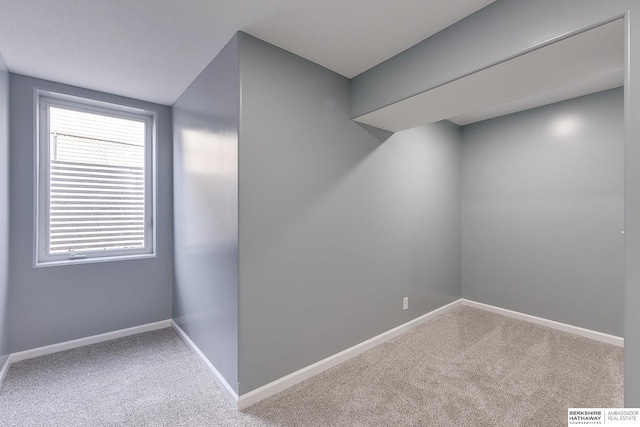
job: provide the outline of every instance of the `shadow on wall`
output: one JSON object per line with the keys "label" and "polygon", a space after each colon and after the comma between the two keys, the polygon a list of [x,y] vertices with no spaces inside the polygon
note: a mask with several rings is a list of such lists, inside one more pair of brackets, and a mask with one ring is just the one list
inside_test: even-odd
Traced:
{"label": "shadow on wall", "polygon": [[[245,288],[245,312],[262,313],[254,324],[256,338],[250,345],[269,349],[269,340],[280,342],[281,336],[293,345],[295,338],[304,336],[305,350],[319,358],[330,355],[326,343],[326,331],[342,331],[334,336],[339,350],[353,345],[353,336],[368,338],[453,301],[460,296],[460,217],[459,196],[460,128],[448,122],[440,122],[397,133],[376,146],[304,205],[298,205],[278,231],[264,230],[271,238],[252,240],[242,262],[251,263],[251,270],[243,277],[244,283],[255,284],[251,289]],[[402,296],[411,296],[411,310],[401,311]],[[278,305],[278,315],[269,314],[260,307]],[[286,295],[295,305],[282,304],[275,295]],[[286,357],[297,357],[298,350],[290,352]],[[301,322],[287,322],[282,319],[301,319]],[[263,357],[283,358],[273,353]],[[291,369],[292,363],[283,368]]]}
{"label": "shadow on wall", "polygon": [[[417,299],[426,304],[445,304],[451,302],[452,287],[460,287],[459,266],[459,261],[460,127],[444,121],[407,130],[395,134],[358,123],[364,130],[375,135],[380,144],[376,146],[359,161],[306,204],[296,209],[280,232],[272,231],[273,239],[252,241],[255,248],[262,256],[256,266],[266,282],[271,277],[292,292],[303,282],[308,291],[326,294],[328,288],[335,286],[338,293],[361,292],[358,288],[342,287],[348,281],[389,283],[391,290],[398,283],[413,283],[418,291],[426,291]],[[291,267],[285,271],[274,271],[273,267],[283,258],[289,258]],[[331,230],[331,233],[316,233],[302,244],[299,236],[309,236],[310,230]],[[421,286],[426,280],[431,286]]]}
{"label": "shadow on wall", "polygon": [[371,135],[375,138],[381,143],[383,143],[393,135],[393,132],[367,125],[362,123],[354,122],[355,123],[365,130]]}

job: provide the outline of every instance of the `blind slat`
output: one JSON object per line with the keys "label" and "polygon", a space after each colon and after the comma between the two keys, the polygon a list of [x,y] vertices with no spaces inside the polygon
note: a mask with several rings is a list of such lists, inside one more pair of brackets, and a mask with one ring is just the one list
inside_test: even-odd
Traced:
{"label": "blind slat", "polygon": [[[131,167],[136,158],[126,157],[120,166],[114,156],[116,142],[109,141],[108,152],[111,156],[109,164],[91,163],[80,161],[68,161],[82,159],[82,150],[96,151],[104,141],[65,135],[64,139],[57,134],[56,147],[56,156],[66,150],[67,160],[51,160],[50,177],[50,201],[49,250],[52,254],[76,251],[125,249],[143,247],[145,238],[144,167]],[[131,150],[143,149],[141,147],[124,147],[123,156],[131,155]],[[95,153],[88,157],[95,161]],[[68,143],[66,149],[62,144]]]}

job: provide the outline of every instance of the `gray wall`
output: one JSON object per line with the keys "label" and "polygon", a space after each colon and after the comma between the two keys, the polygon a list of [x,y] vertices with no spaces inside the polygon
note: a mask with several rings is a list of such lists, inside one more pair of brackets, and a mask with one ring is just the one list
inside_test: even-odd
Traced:
{"label": "gray wall", "polygon": [[463,127],[462,174],[462,297],[618,336],[623,334],[624,271],[624,237],[621,233],[624,227],[624,134],[623,91],[619,88]]}
{"label": "gray wall", "polygon": [[356,77],[351,84],[351,116],[355,117],[432,88],[532,49],[536,46],[622,16],[629,10],[627,42],[628,63],[625,88],[625,125],[626,129],[625,158],[625,283],[624,314],[625,362],[625,406],[640,407],[640,312],[637,308],[640,304],[640,215],[640,120],[635,119],[640,115],[640,84],[633,83],[640,80],[640,45],[629,42],[638,39],[640,32],[640,3],[635,0],[536,0],[497,0],[496,2],[404,52]]}
{"label": "gray wall", "polygon": [[8,276],[9,206],[9,75],[5,62],[0,54],[0,370],[3,365],[9,353],[8,305]]}
{"label": "gray wall", "polygon": [[[242,87],[240,138],[240,348],[239,360],[240,390],[242,394],[347,348],[459,298],[460,294],[459,175],[459,128],[449,123],[440,123],[394,135],[385,142],[349,119],[348,102],[348,80],[319,66],[245,34],[240,34],[240,67]],[[409,311],[402,311],[402,297],[409,296]]]}
{"label": "gray wall", "polygon": [[173,291],[173,318],[237,392],[238,360],[238,124],[239,102],[238,45],[236,35],[173,105],[174,143],[175,276]]}
{"label": "gray wall", "polygon": [[[15,352],[171,318],[172,247],[171,126],[171,108],[18,75],[10,74],[10,132],[11,138],[10,169],[10,283],[11,289],[9,301],[10,339],[10,351]],[[154,110],[158,112],[158,140],[157,163],[158,179],[156,229],[157,258],[34,268],[33,246],[34,242],[35,140],[35,88],[65,93]]]}

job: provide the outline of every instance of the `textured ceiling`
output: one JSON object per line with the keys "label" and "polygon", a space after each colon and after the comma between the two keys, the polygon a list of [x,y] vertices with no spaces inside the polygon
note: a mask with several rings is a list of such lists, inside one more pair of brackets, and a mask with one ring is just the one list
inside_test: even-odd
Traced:
{"label": "textured ceiling", "polygon": [[494,1],[490,0],[453,1],[449,0],[214,0],[0,0],[0,52],[12,72],[164,104],[171,105],[184,90],[231,38],[235,32],[241,30],[306,58],[347,77],[352,77],[389,58]]}

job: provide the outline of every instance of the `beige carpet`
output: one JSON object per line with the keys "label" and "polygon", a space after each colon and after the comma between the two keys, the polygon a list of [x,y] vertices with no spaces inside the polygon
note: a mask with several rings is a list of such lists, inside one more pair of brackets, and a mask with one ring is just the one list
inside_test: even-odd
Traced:
{"label": "beige carpet", "polygon": [[170,329],[152,332],[17,363],[11,369],[0,391],[0,425],[15,426],[57,425],[136,426],[464,426],[565,426],[567,407],[623,407],[622,368],[623,352],[620,348],[468,307],[459,307],[393,340],[240,412],[233,410],[202,366]]}
{"label": "beige carpet", "polygon": [[566,426],[567,407],[623,407],[623,350],[616,347],[469,307],[460,307],[392,341],[384,344],[250,408],[246,412],[277,425],[297,426],[314,425],[369,426],[373,425],[456,426]]}

